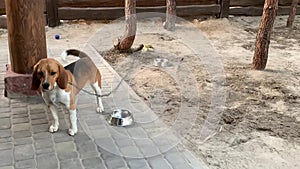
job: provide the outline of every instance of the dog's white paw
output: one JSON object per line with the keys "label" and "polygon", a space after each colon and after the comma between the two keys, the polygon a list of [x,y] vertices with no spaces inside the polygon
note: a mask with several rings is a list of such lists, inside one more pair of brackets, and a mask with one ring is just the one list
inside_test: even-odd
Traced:
{"label": "dog's white paw", "polygon": [[54,126],[52,124],[49,128],[49,132],[53,133],[58,131],[58,126]]}
{"label": "dog's white paw", "polygon": [[96,111],[98,112],[96,113],[100,113],[104,112],[104,108],[98,107],[97,107]]}
{"label": "dog's white paw", "polygon": [[73,135],[77,134],[77,130],[73,129],[69,129],[68,132],[68,134],[71,136],[75,136]]}

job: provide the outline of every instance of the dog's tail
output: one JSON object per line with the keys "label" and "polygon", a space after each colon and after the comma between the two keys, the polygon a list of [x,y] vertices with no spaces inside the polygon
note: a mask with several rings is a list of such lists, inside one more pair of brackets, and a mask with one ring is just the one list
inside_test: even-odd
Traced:
{"label": "dog's tail", "polygon": [[61,54],[61,58],[65,61],[67,56],[70,55],[76,56],[80,58],[84,58],[89,56],[85,53],[79,50],[75,49],[69,49],[65,51]]}

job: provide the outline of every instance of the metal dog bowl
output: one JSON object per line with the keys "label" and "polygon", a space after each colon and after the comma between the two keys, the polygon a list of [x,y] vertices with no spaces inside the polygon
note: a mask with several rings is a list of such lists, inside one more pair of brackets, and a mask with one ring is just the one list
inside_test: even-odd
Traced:
{"label": "metal dog bowl", "polygon": [[155,58],[153,63],[155,67],[156,66],[160,67],[164,67],[168,66],[168,59],[164,58]]}
{"label": "metal dog bowl", "polygon": [[106,118],[108,119],[106,119],[109,124],[115,126],[127,126],[132,125],[133,121],[134,122],[132,114],[127,110],[121,109],[119,109],[114,111]]}

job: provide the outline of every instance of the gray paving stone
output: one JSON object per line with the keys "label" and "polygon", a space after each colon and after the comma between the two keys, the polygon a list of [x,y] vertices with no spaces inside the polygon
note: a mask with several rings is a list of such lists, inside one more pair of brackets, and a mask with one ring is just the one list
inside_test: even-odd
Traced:
{"label": "gray paving stone", "polygon": [[93,157],[97,157],[98,155],[97,147],[93,141],[91,140],[89,141],[82,142],[80,143],[76,143],[77,151],[79,152],[81,160],[82,159],[84,159]]}
{"label": "gray paving stone", "polygon": [[28,169],[32,168],[32,169],[36,167],[36,161],[33,159],[28,159],[30,160],[18,161],[15,163],[15,169]]}
{"label": "gray paving stone", "polygon": [[27,107],[27,103],[24,101],[20,102],[11,102],[11,107],[14,108],[23,108]]}
{"label": "gray paving stone", "polygon": [[112,153],[107,151],[100,147],[98,147],[98,151],[101,152],[101,157],[105,162],[107,159],[114,158],[115,158],[116,155]]}
{"label": "gray paving stone", "polygon": [[11,137],[11,130],[9,129],[5,129],[7,130],[0,130],[0,138],[4,138]]}
{"label": "gray paving stone", "polygon": [[47,117],[45,113],[43,112],[44,113],[35,114],[31,114],[30,116],[31,120],[40,119],[47,119]]}
{"label": "gray paving stone", "polygon": [[[42,113],[46,114],[48,110],[46,106],[47,105],[41,105],[41,107],[39,106],[36,107],[38,108],[30,107],[29,108],[29,113],[30,115],[39,114],[44,114]],[[31,106],[30,104],[29,106]]]}
{"label": "gray paving stone", "polygon": [[118,156],[113,157],[115,158],[110,158],[106,160],[105,159],[105,163],[108,169],[123,169],[128,168],[127,164],[126,163],[123,158],[122,158]]}
{"label": "gray paving stone", "polygon": [[100,138],[95,140],[95,142],[97,145],[97,146],[102,148],[109,152],[117,155],[121,155],[121,154],[118,148],[114,142],[113,139],[108,137],[109,138]]}
{"label": "gray paving stone", "polygon": [[28,131],[14,131],[12,137],[13,135],[13,138],[17,139],[18,138],[22,138],[31,137],[32,135],[31,131],[27,130]]}
{"label": "gray paving stone", "polygon": [[61,161],[72,159],[74,159],[78,158],[78,153],[75,151],[71,151],[73,152],[61,152],[57,153],[58,159]]}
{"label": "gray paving stone", "polygon": [[80,162],[79,159],[69,159],[71,160],[66,160],[61,162],[60,165],[60,169],[83,169],[83,167],[82,167]]}
{"label": "gray paving stone", "polygon": [[10,137],[6,137],[4,138],[0,138],[0,143],[12,142],[12,138]]}
{"label": "gray paving stone", "polygon": [[67,130],[58,130],[58,132],[52,134],[54,139],[54,142],[56,143],[67,142],[72,141],[75,139],[67,134]]}
{"label": "gray paving stone", "polygon": [[105,165],[103,164],[103,160],[98,157],[92,157],[94,158],[90,158],[82,160],[83,166],[87,169],[106,169]]}
{"label": "gray paving stone", "polygon": [[34,140],[45,139],[51,139],[52,135],[50,132],[41,132],[43,133],[39,133],[33,134],[33,136]]}
{"label": "gray paving stone", "polygon": [[127,130],[130,136],[134,138],[148,138],[148,136],[144,129],[140,127],[130,127],[132,128],[128,128]]}
{"label": "gray paving stone", "polygon": [[4,166],[8,166],[12,165],[13,161],[13,153],[12,149],[7,149],[9,150],[1,150],[0,153],[0,167]]}
{"label": "gray paving stone", "polygon": [[52,139],[47,139],[47,138],[45,139],[39,139],[34,141],[34,145],[36,150],[41,149],[49,148],[53,148],[54,146]]}
{"label": "gray paving stone", "polygon": [[[86,122],[88,126],[97,126],[101,124],[101,123],[100,119],[96,117],[97,118],[91,118],[84,121]],[[105,129],[105,126],[103,126],[103,129]],[[98,117],[100,116],[98,115],[97,115]]]}
{"label": "gray paving stone", "polygon": [[[59,118],[59,124],[60,122],[59,130],[61,130],[61,131],[69,129],[69,123],[70,125],[69,121],[69,117],[67,114],[66,117],[63,117]],[[66,123],[66,121],[67,119],[68,123]]]}
{"label": "gray paving stone", "polygon": [[28,117],[30,116],[26,113],[22,113],[24,114],[13,114],[12,116],[13,120],[15,118],[19,118]]}
{"label": "gray paving stone", "polygon": [[142,153],[145,157],[151,157],[156,156],[162,153],[158,150],[158,149],[156,145],[149,139],[136,139],[135,142],[137,146]]}
{"label": "gray paving stone", "polygon": [[170,135],[167,135],[165,138],[164,135],[161,135],[153,138],[152,139],[154,143],[155,144],[159,147],[158,148],[164,152],[168,151],[169,150],[175,146],[172,145],[177,145],[173,143],[179,143],[177,142],[173,142],[169,140]]}
{"label": "gray paving stone", "polygon": [[92,139],[85,133],[79,132],[81,133],[76,134],[74,137],[74,141],[77,145],[77,143],[82,143],[87,141],[91,141]]}
{"label": "gray paving stone", "polygon": [[172,169],[171,165],[168,163],[166,159],[165,159],[161,156],[154,156],[156,157],[152,157],[148,159],[148,161],[152,169]]}
{"label": "gray paving stone", "polygon": [[33,133],[48,132],[49,125],[47,124],[40,124],[38,125],[33,125],[32,128]]}
{"label": "gray paving stone", "polygon": [[91,133],[93,138],[97,139],[100,138],[106,138],[110,137],[110,134],[107,129],[103,128],[105,129],[96,129],[90,130]]}
{"label": "gray paving stone", "polygon": [[121,147],[119,148],[122,155],[127,158],[129,157],[130,158],[143,158],[144,156],[136,146],[128,146],[124,147]]}
{"label": "gray paving stone", "polygon": [[150,169],[150,167],[145,159],[126,159],[127,162],[130,169]]}
{"label": "gray paving stone", "polygon": [[122,147],[133,146],[135,145],[133,140],[130,138],[122,138],[118,139],[114,139],[116,143],[118,146],[118,147]]}
{"label": "gray paving stone", "polygon": [[13,145],[11,142],[7,142],[5,143],[0,143],[0,151],[3,150],[12,149]]}
{"label": "gray paving stone", "polygon": [[[178,164],[174,166],[172,164],[173,168],[174,169],[197,169],[195,168],[194,168],[187,163],[180,163],[182,164]],[[201,168],[199,165],[199,169]]]}
{"label": "gray paving stone", "polygon": [[11,106],[10,105],[10,100],[4,97],[3,96],[0,100],[0,107],[2,108]]}
{"label": "gray paving stone", "polygon": [[48,119],[33,119],[35,120],[31,120],[31,124],[34,125],[45,124],[49,124],[50,123]]}
{"label": "gray paving stone", "polygon": [[0,169],[14,169],[14,167],[12,166],[3,166],[1,167],[0,165]]}
{"label": "gray paving stone", "polygon": [[35,150],[35,152],[37,155],[41,154],[45,154],[54,153],[55,151],[56,150],[52,147],[48,148],[44,148]]}
{"label": "gray paving stone", "polygon": [[49,153],[47,154],[43,154],[37,155],[37,168],[40,169],[57,169],[58,167],[58,161],[55,154],[53,153]]}
{"label": "gray paving stone", "polygon": [[21,107],[17,108],[13,108],[11,111],[12,114],[14,115],[23,114],[27,114],[28,112],[28,111],[27,107]]}
{"label": "gray paving stone", "polygon": [[[10,112],[9,108],[5,108],[0,108],[0,118],[9,118],[10,116],[9,110]],[[8,110],[6,111],[5,109],[6,109]]]}
{"label": "gray paving stone", "polygon": [[46,106],[44,103],[39,103],[41,104],[32,104],[28,105],[28,108],[32,114],[33,111],[33,113],[39,111],[45,110]]}
{"label": "gray paving stone", "polygon": [[0,118],[0,130],[5,129],[10,129],[11,127],[11,125],[10,118]]}
{"label": "gray paving stone", "polygon": [[55,147],[59,160],[63,160],[76,158],[78,157],[78,153],[75,150],[75,146],[74,142],[70,141],[69,142],[65,142],[57,143],[56,142]]}
{"label": "gray paving stone", "polygon": [[30,137],[26,137],[22,138],[18,138],[14,139],[14,145],[16,146],[17,145],[32,144],[33,142],[32,138]]}
{"label": "gray paving stone", "polygon": [[21,123],[19,124],[14,124],[12,127],[12,131],[16,132],[19,131],[29,131],[30,130],[30,126],[32,126],[28,123]]}
{"label": "gray paving stone", "polygon": [[20,118],[16,118],[12,119],[12,123],[15,124],[24,123],[28,123],[29,121],[30,120],[26,117],[22,117]]}
{"label": "gray paving stone", "polygon": [[34,152],[32,144],[27,144],[25,145],[19,145],[14,147],[14,159],[17,161],[30,159],[34,157]]}
{"label": "gray paving stone", "polygon": [[167,152],[165,155],[165,157],[170,164],[171,164],[173,168],[178,168],[180,167],[186,169],[192,169],[191,167],[185,159],[185,156],[181,153],[177,151],[173,152]]}
{"label": "gray paving stone", "polygon": [[69,142],[65,142],[57,143],[55,145],[56,150],[58,153],[63,152],[71,152],[75,150],[75,146],[74,142],[70,141]]}

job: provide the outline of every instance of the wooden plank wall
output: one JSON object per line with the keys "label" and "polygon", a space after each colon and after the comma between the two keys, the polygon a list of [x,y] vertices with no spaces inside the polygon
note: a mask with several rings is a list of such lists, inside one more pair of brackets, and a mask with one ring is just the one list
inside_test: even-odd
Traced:
{"label": "wooden plank wall", "polygon": [[0,0],[0,15],[4,15],[5,13],[5,0]]}
{"label": "wooden plank wall", "polygon": [[[0,0],[0,28],[7,28],[6,18],[5,14],[6,14],[5,4],[5,0]],[[47,25],[47,17],[46,12],[47,14],[46,5],[44,5],[45,9],[44,7],[44,15],[45,21],[44,21]]]}
{"label": "wooden plank wall", "polygon": [[[230,0],[230,4],[229,13],[231,15],[254,16],[258,16],[262,15],[263,10],[264,0]],[[279,0],[278,15],[288,15],[291,3],[292,0]],[[299,0],[299,5],[297,9],[297,14],[300,14],[300,2]]]}
{"label": "wooden plank wall", "polygon": [[[124,16],[124,0],[58,0],[57,4],[58,8],[58,18],[63,20],[82,19],[105,20],[117,19]],[[188,16],[213,15],[215,16],[220,14],[221,6],[220,8],[219,0],[176,0],[177,10],[177,15],[183,17]],[[137,13],[148,12],[158,12],[165,13],[166,9],[165,5],[167,1],[163,0],[137,0]]]}
{"label": "wooden plank wall", "polygon": [[[64,19],[68,20],[71,19],[93,19],[100,20],[115,19],[124,16],[124,0],[45,0],[46,5],[45,14],[48,26],[55,26],[59,24],[59,20]],[[177,6],[177,14],[182,17],[200,15],[209,15],[213,16],[226,17],[229,15],[238,15],[261,16],[264,0],[176,0]],[[165,12],[165,0],[137,0],[137,12]],[[279,0],[279,8],[278,15],[287,15],[289,12],[289,8],[292,0]],[[6,27],[6,17],[1,15],[5,15],[5,0],[0,0],[0,28]],[[300,2],[297,10],[297,14],[300,14]]]}
{"label": "wooden plank wall", "polygon": [[[58,6],[61,7],[82,7],[80,8],[87,7],[124,7],[124,0],[59,0],[58,2]],[[176,0],[176,4],[177,6],[196,5],[208,5],[217,4],[218,2],[218,0]],[[166,4],[165,0],[137,0],[137,7],[146,7],[161,6],[165,6]]]}

